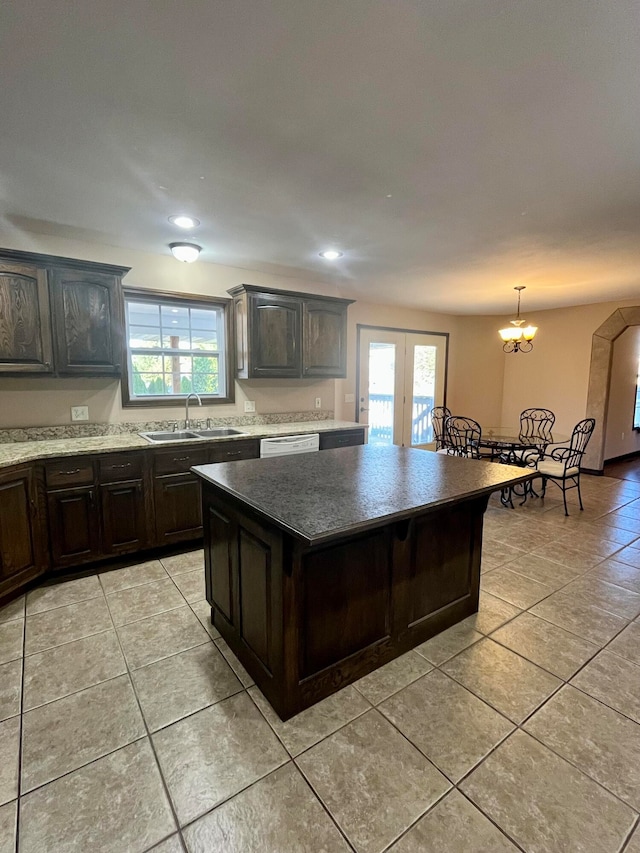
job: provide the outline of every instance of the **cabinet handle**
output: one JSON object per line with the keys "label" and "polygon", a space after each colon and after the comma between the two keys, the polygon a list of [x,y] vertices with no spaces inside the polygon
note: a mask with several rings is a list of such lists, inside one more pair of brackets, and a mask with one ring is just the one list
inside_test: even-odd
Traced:
{"label": "cabinet handle", "polygon": [[123,464],[119,464],[109,466],[114,470],[130,468],[131,467],[131,463],[127,463]]}
{"label": "cabinet handle", "polygon": [[81,472],[80,468],[70,470],[66,471],[59,471],[58,473],[61,475],[73,475]]}
{"label": "cabinet handle", "polygon": [[180,462],[189,461],[190,459],[189,455],[184,457],[174,457],[173,460],[175,462]]}
{"label": "cabinet handle", "polygon": [[47,361],[47,362],[44,363],[44,365],[46,368],[50,368],[51,367],[51,363]]}
{"label": "cabinet handle", "polygon": [[94,509],[95,507],[95,495],[93,490],[89,491],[89,500],[91,508]]}
{"label": "cabinet handle", "polygon": [[225,454],[229,457],[242,455],[241,454],[242,451],[233,451],[235,452],[233,452],[229,451]]}

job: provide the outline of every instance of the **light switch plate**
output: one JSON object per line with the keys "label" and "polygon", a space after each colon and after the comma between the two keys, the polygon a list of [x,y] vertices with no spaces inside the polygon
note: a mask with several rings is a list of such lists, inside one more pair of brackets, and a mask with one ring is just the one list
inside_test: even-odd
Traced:
{"label": "light switch plate", "polygon": [[75,406],[71,408],[71,418],[72,422],[83,421],[89,421],[89,410],[87,406]]}
{"label": "light switch plate", "polygon": [[247,413],[254,413],[256,409],[255,408],[255,401],[245,400],[244,403],[244,412]]}
{"label": "light switch plate", "polygon": [[354,403],[355,401],[355,395],[353,394],[345,394],[344,398],[344,402],[347,403]]}
{"label": "light switch plate", "polygon": [[320,409],[321,407],[321,399],[320,397],[316,397],[315,400],[315,407],[316,409]]}

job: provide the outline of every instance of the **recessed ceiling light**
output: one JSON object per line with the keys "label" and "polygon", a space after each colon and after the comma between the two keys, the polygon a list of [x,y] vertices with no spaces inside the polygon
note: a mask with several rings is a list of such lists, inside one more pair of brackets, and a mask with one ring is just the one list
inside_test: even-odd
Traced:
{"label": "recessed ceiling light", "polygon": [[337,259],[343,256],[343,253],[337,250],[333,249],[327,249],[319,253],[319,256],[326,260],[332,261]]}
{"label": "recessed ceiling light", "polygon": [[185,215],[175,215],[169,217],[169,222],[183,229],[191,229],[197,227],[200,223],[199,219]]}
{"label": "recessed ceiling light", "polygon": [[168,245],[175,259],[188,263],[196,261],[202,249],[199,245],[185,242],[175,242]]}

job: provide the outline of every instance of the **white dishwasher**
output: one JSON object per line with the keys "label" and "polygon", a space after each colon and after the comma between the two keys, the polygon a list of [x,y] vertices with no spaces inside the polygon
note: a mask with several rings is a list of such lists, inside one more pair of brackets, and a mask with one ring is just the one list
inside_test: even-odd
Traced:
{"label": "white dishwasher", "polygon": [[302,435],[282,436],[262,439],[260,443],[260,457],[263,458],[312,452],[319,451],[319,433]]}

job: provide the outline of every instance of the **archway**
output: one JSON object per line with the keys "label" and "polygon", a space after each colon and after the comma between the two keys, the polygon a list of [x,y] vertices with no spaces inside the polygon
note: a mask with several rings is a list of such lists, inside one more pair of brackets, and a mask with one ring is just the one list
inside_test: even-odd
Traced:
{"label": "archway", "polygon": [[604,464],[604,453],[606,433],[606,419],[608,407],[610,378],[613,343],[629,326],[640,325],[640,305],[617,309],[593,334],[586,416],[596,418],[596,427],[584,460],[584,468],[594,472],[602,472]]}

